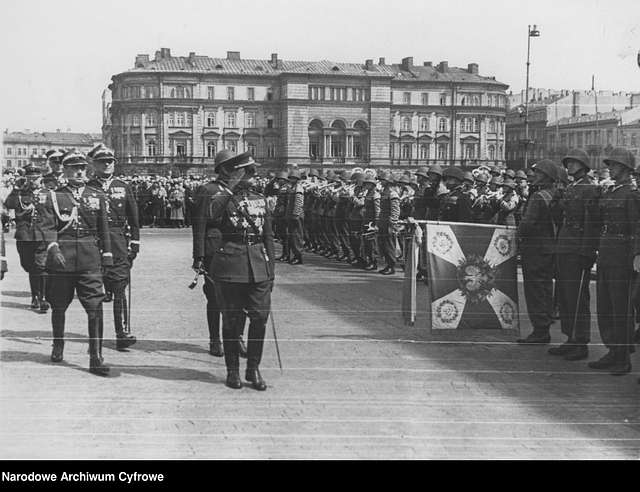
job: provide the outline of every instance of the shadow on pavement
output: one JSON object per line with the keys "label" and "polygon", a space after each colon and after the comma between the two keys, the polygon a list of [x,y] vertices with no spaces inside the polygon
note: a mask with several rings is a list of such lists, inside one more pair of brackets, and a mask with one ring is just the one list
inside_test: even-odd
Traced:
{"label": "shadow on pavement", "polygon": [[[7,301],[0,301],[0,307],[2,308],[13,309],[28,310],[26,311],[32,310],[30,304],[23,304],[15,302]],[[33,312],[37,314],[35,311]]]}
{"label": "shadow on pavement", "polygon": [[0,291],[1,295],[11,297],[31,298],[31,293],[27,291]]}

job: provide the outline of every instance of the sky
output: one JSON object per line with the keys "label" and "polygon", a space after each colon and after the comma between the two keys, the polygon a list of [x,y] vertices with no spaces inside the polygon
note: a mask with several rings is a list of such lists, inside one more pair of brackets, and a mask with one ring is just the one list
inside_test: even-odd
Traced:
{"label": "sky", "polygon": [[415,63],[448,61],[450,66],[466,67],[468,63],[478,63],[481,75],[494,76],[516,93],[525,87],[528,24],[537,24],[541,35],[532,39],[530,86],[560,89],[590,89],[592,75],[596,76],[596,88],[640,92],[640,69],[636,60],[640,47],[640,0],[391,0],[152,0],[48,0],[2,0],[0,8],[0,47],[4,68],[0,83],[0,128],[12,130],[100,132],[101,120],[101,95],[113,75],[132,68],[136,53],[147,53],[153,58],[155,51],[166,46],[174,56],[187,56],[189,52],[215,57],[225,57],[227,51],[240,51],[242,57],[268,59],[271,53],[277,53],[281,59],[357,62],[384,57],[388,63],[399,63],[402,58],[413,55]]}

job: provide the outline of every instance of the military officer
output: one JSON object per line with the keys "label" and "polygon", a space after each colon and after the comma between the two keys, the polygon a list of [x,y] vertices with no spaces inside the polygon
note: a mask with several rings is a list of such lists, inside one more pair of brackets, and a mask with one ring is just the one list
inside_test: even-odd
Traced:
{"label": "military officer", "polygon": [[590,325],[591,321],[589,285],[591,268],[595,262],[600,228],[598,220],[598,201],[600,193],[596,184],[589,178],[588,173],[591,167],[589,157],[586,152],[580,149],[573,149],[562,159],[562,163],[573,180],[558,200],[559,214],[556,222],[559,226],[556,247],[556,286],[560,312],[561,331],[568,338],[562,345],[549,349],[549,354],[562,356],[568,360],[581,360],[588,357],[588,344],[590,340]]}
{"label": "military officer", "polygon": [[464,173],[461,168],[453,167],[447,167],[443,172],[443,177],[445,185],[449,191],[446,195],[442,195],[438,216],[438,220],[442,221],[457,222],[473,222],[472,205],[470,197],[465,191],[464,186]]}
{"label": "military officer", "polygon": [[293,257],[288,261],[293,265],[303,264],[303,257],[302,253],[303,245],[303,230],[304,208],[304,189],[300,181],[301,177],[301,172],[297,169],[293,169],[289,174],[288,178],[289,182],[286,211],[285,216],[287,231],[288,250]]}
{"label": "military officer", "polygon": [[266,323],[270,312],[271,294],[274,278],[274,246],[271,216],[268,211],[264,197],[252,191],[251,186],[257,164],[248,152],[235,156],[229,153],[216,156],[219,173],[218,182],[222,190],[211,199],[212,221],[217,224],[220,232],[219,246],[213,251],[210,269],[223,307],[223,338],[227,375],[226,386],[235,389],[243,388],[239,373],[238,334],[244,322],[244,311],[248,315],[250,322],[248,336],[248,357],[245,378],[256,389],[262,391],[267,387],[259,371],[263,348]]}
{"label": "military officer", "polygon": [[350,247],[354,254],[354,258],[351,264],[359,268],[363,268],[367,265],[364,259],[364,247],[362,237],[363,220],[365,207],[365,199],[367,191],[363,183],[365,176],[364,172],[356,172],[352,175],[352,179],[355,184],[348,208],[347,218],[349,231]]}
{"label": "military officer", "polygon": [[529,317],[533,326],[533,332],[524,339],[517,339],[518,343],[546,344],[550,342],[549,328],[553,322],[552,311],[554,264],[556,229],[551,208],[553,196],[553,190],[558,177],[557,166],[551,160],[542,160],[534,165],[534,176],[533,185],[539,190],[532,194],[527,207],[518,228],[525,295]]}
{"label": "military officer", "polygon": [[136,337],[130,334],[126,294],[126,288],[130,281],[131,277],[130,273],[133,262],[140,250],[140,242],[138,212],[138,208],[132,192],[128,184],[119,178],[114,177],[115,165],[115,157],[113,151],[102,144],[97,144],[87,155],[94,167],[96,176],[87,185],[104,190],[107,199],[109,232],[113,257],[113,265],[104,268],[103,280],[108,299],[113,299],[113,308],[114,324],[116,335],[116,348],[121,351],[136,343]]}
{"label": "military officer", "polygon": [[611,153],[604,161],[610,171],[610,177],[615,183],[604,191],[600,199],[599,206],[602,229],[598,248],[597,271],[597,303],[598,325],[602,341],[609,350],[607,354],[598,360],[589,363],[589,367],[596,369],[609,369],[613,375],[625,374],[631,371],[630,353],[632,346],[633,320],[632,311],[633,301],[632,284],[633,272],[640,273],[640,194],[631,187],[631,174],[635,167],[635,158],[629,150],[620,147],[613,149]]}
{"label": "military officer", "polygon": [[47,161],[46,161],[49,171],[43,175],[42,183],[45,188],[54,190],[65,184],[65,180],[61,160],[66,151],[65,149],[50,149],[45,154]]}
{"label": "military officer", "polygon": [[[214,285],[213,276],[210,268],[214,252],[222,242],[222,234],[219,228],[219,224],[213,215],[212,205],[219,195],[224,193],[223,185],[215,179],[199,186],[195,191],[192,219],[193,255],[193,270],[204,276],[203,292],[207,301],[206,308],[207,322],[209,334],[209,354],[216,357],[224,357],[224,352],[221,335],[222,300]],[[217,171],[224,160],[233,157],[233,152],[226,150],[217,153],[214,159],[215,170]],[[239,334],[238,339],[238,352],[241,357],[246,357],[246,348]],[[234,186],[240,180],[235,177],[228,183]],[[244,326],[244,319],[241,324]]]}
{"label": "military officer", "polygon": [[52,309],[53,350],[50,358],[54,362],[63,361],[65,314],[76,293],[80,302],[87,313],[89,338],[90,372],[102,376],[108,375],[109,371],[102,358],[102,335],[101,331],[102,305],[104,294],[101,267],[111,267],[113,262],[108,222],[108,214],[106,197],[102,189],[87,184],[86,170],[87,162],[85,155],[73,149],[64,154],[61,161],[67,185],[51,192],[44,205],[44,220],[54,227],[43,226],[48,247],[47,267],[49,274],[47,297]]}
{"label": "military officer", "polygon": [[376,177],[374,173],[366,173],[362,183],[365,191],[363,217],[362,221],[363,225],[362,233],[364,262],[364,269],[369,271],[377,269],[377,243],[376,239],[377,225],[380,213],[380,194],[377,188]]}
{"label": "military officer", "polygon": [[287,210],[290,184],[288,180],[288,175],[286,171],[279,171],[276,176],[276,182],[278,189],[276,203],[273,214],[274,231],[275,235],[282,245],[282,253],[278,260],[281,261],[290,261],[290,256],[288,234],[286,215]]}
{"label": "military officer", "polygon": [[14,184],[14,188],[5,200],[5,208],[15,210],[15,221],[16,227],[15,238],[21,266],[29,275],[29,279],[31,295],[31,309],[38,309],[42,313],[46,313],[50,306],[45,299],[46,289],[46,273],[45,269],[46,257],[46,245],[40,225],[42,221],[42,207],[47,191],[42,185],[42,173],[36,166],[29,164],[24,168],[25,175],[17,179]]}
{"label": "military officer", "polygon": [[379,174],[378,179],[383,184],[383,189],[380,195],[380,212],[377,225],[378,231],[378,242],[381,254],[385,260],[386,266],[377,273],[385,275],[390,275],[395,273],[396,258],[395,253],[396,229],[400,214],[400,198],[391,174],[389,171],[384,171]]}

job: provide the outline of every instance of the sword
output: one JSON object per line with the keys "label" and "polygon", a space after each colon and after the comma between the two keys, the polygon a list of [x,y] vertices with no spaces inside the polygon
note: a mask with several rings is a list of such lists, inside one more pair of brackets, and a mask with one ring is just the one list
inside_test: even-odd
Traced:
{"label": "sword", "polygon": [[131,270],[129,270],[128,294],[127,313],[125,332],[126,333],[131,334],[131,328],[130,324],[131,318],[131,297],[132,293],[131,280]]}
{"label": "sword", "polygon": [[579,287],[577,300],[576,302],[575,311],[572,328],[572,335],[571,339],[575,342],[575,332],[577,321],[579,309],[582,297],[583,289],[585,281],[585,277],[587,273],[587,269],[583,269],[581,274]]}
{"label": "sword", "polygon": [[281,373],[283,373],[282,363],[281,360],[278,342],[277,339],[275,324],[274,318],[273,316],[273,312],[270,312],[270,316],[272,331],[273,331],[274,339],[276,350],[278,361]]}

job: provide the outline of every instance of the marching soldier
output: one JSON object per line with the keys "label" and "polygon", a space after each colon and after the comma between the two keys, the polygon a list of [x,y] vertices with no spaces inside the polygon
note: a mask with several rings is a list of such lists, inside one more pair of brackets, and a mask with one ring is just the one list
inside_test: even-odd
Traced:
{"label": "marching soldier", "polygon": [[377,177],[384,187],[380,196],[380,212],[377,225],[378,231],[378,242],[381,254],[385,260],[386,266],[377,273],[385,275],[391,275],[395,273],[396,258],[395,253],[396,228],[400,213],[400,197],[397,191],[390,172],[384,171]]}
{"label": "marching soldier", "polygon": [[[214,216],[212,206],[216,198],[224,192],[223,184],[214,179],[198,187],[194,193],[194,202],[192,220],[193,254],[193,270],[204,276],[203,292],[207,301],[206,310],[209,335],[209,354],[216,357],[224,357],[224,352],[221,335],[222,300],[214,285],[213,274],[210,269],[214,253],[221,243],[222,237],[218,221]],[[233,153],[227,150],[223,150],[216,155],[214,167],[217,172],[223,160],[233,158]],[[239,333],[238,340],[238,352],[241,357],[246,357],[246,349]],[[240,179],[236,177],[227,177],[228,185],[235,186]],[[244,326],[244,319],[241,325]]]}
{"label": "marching soldier", "polygon": [[108,375],[109,367],[104,365],[102,357],[102,304],[104,296],[101,267],[111,267],[113,262],[108,224],[108,214],[106,197],[102,189],[87,185],[86,169],[87,163],[85,155],[72,149],[64,154],[61,161],[67,185],[50,192],[44,206],[45,220],[54,227],[43,227],[48,245],[47,269],[49,273],[47,297],[52,309],[53,348],[51,358],[52,362],[61,362],[63,358],[65,319],[66,310],[72,301],[75,293],[87,314],[89,339],[90,373],[102,376]]}
{"label": "marching soldier", "polygon": [[114,325],[116,333],[116,349],[124,350],[136,342],[136,337],[130,334],[126,294],[126,288],[132,278],[130,274],[133,261],[139,252],[140,246],[138,207],[129,185],[120,179],[114,177],[115,165],[115,157],[113,152],[101,143],[92,149],[87,155],[94,166],[96,177],[90,181],[87,185],[103,190],[106,196],[108,208],[108,220],[110,239],[113,256],[113,265],[104,268],[103,277],[104,286],[107,294],[105,302],[109,299],[113,299],[113,307]]}
{"label": "marching soldier", "polygon": [[554,264],[556,229],[552,213],[553,188],[558,178],[557,167],[551,160],[540,160],[534,167],[535,176],[532,184],[538,189],[531,197],[521,222],[518,228],[524,285],[525,296],[529,317],[533,326],[533,332],[524,339],[518,339],[517,343],[534,344],[547,344],[550,340],[549,328],[553,322],[552,311]]}
{"label": "marching soldier", "polygon": [[287,230],[288,250],[293,256],[289,262],[293,265],[303,264],[302,252],[303,244],[303,224],[304,202],[304,190],[300,181],[301,175],[299,170],[295,169],[290,172],[288,177],[290,184],[288,188],[287,205],[285,216]]}
{"label": "marching soldier", "polygon": [[613,375],[622,375],[631,371],[630,353],[633,328],[633,291],[632,284],[633,272],[640,273],[640,194],[631,187],[631,175],[635,167],[635,159],[632,153],[624,148],[614,148],[609,157],[603,160],[610,170],[610,178],[614,181],[613,185],[605,190],[600,199],[599,206],[602,228],[598,250],[597,269],[597,306],[599,331],[604,344],[609,350],[605,356],[598,360],[589,363],[589,367],[596,369],[609,369]]}
{"label": "marching soldier", "polygon": [[223,338],[227,375],[226,386],[235,389],[243,388],[239,373],[238,336],[244,322],[244,311],[250,319],[248,339],[248,357],[245,378],[256,389],[262,391],[267,387],[259,371],[263,348],[266,324],[270,311],[274,274],[274,246],[271,219],[263,196],[254,192],[250,188],[256,165],[249,152],[235,156],[223,150],[216,158],[219,174],[218,182],[222,191],[211,198],[212,219],[218,226],[220,237],[219,243],[213,254],[210,268],[223,308]]}
{"label": "marching soldier", "polygon": [[5,208],[15,210],[15,221],[16,227],[15,238],[21,266],[29,275],[32,309],[39,309],[41,313],[46,313],[50,306],[45,299],[46,291],[46,245],[40,225],[43,219],[42,214],[42,206],[47,190],[42,187],[42,172],[35,166],[30,164],[24,168],[25,175],[17,179],[11,192],[5,201]]}
{"label": "marching soldier", "polygon": [[454,167],[447,167],[443,172],[443,178],[446,186],[450,193],[442,196],[439,209],[438,220],[442,221],[457,222],[472,222],[473,217],[472,212],[472,205],[470,197],[465,192],[463,183],[464,179],[464,173],[460,168]]}
{"label": "marching soldier", "polygon": [[598,221],[598,207],[599,191],[597,185],[589,179],[590,160],[586,152],[574,148],[562,160],[563,165],[574,180],[568,186],[558,202],[559,210],[559,228],[556,245],[556,286],[560,311],[561,331],[568,338],[562,345],[549,349],[549,354],[562,356],[567,360],[581,360],[588,357],[588,344],[590,340],[590,327],[591,323],[589,286],[591,269],[595,261],[600,227]]}

